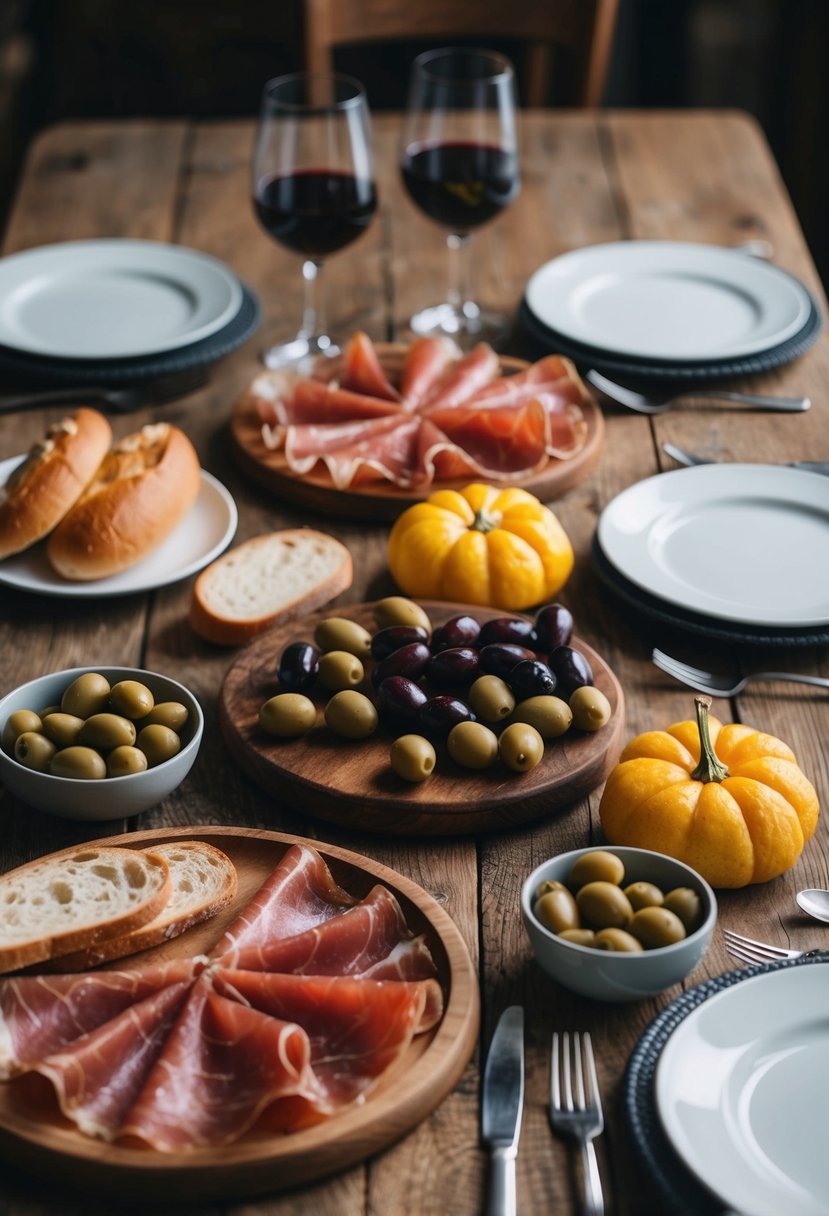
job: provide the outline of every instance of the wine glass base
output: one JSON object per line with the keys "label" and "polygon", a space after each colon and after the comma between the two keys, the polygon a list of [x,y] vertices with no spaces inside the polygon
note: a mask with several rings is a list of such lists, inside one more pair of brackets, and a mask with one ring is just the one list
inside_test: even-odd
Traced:
{"label": "wine glass base", "polygon": [[459,309],[447,303],[424,309],[412,316],[409,322],[410,329],[420,336],[449,336],[462,346],[470,346],[478,342],[486,342],[492,345],[504,340],[509,334],[511,328],[509,318],[503,314],[478,308],[475,304],[467,304]]}
{"label": "wine glass base", "polygon": [[340,353],[340,348],[326,335],[318,335],[310,336],[301,332],[293,339],[284,343],[278,343],[263,352],[262,361],[270,370],[290,369],[304,373],[308,371],[319,357],[334,357]]}

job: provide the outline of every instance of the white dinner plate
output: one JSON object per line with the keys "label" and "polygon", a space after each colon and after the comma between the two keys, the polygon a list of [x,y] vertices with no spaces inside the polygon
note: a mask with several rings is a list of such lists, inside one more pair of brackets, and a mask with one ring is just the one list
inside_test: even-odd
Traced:
{"label": "white dinner plate", "polygon": [[[48,563],[45,541],[0,562],[0,584],[27,591],[67,598],[110,597],[144,592],[182,580],[202,569],[226,548],[234,536],[238,519],[236,504],[228,490],[208,472],[202,469],[200,492],[190,512],[160,546],[139,563],[116,575],[95,581],[71,582],[60,577]],[[0,485],[4,484],[12,470],[24,457],[19,456],[0,462]]]}
{"label": "white dinner plate", "polygon": [[775,627],[824,626],[829,623],[829,480],[819,474],[777,466],[726,463],[673,470],[635,483],[612,500],[600,515],[597,536],[601,550],[613,566],[633,584],[671,604],[721,620]]}
{"label": "white dinner plate", "polygon": [[541,266],[529,280],[524,298],[535,319],[566,338],[606,352],[658,361],[714,361],[739,358],[774,348],[798,332],[810,315],[810,296],[795,278],[769,264],[736,251],[711,246],[663,241],[626,241],[587,247],[566,253]]}
{"label": "white dinner plate", "polygon": [[655,1105],[667,1136],[684,1163],[731,1208],[755,1216],[825,1216],[829,1209],[829,1158],[825,1138],[829,1045],[829,966],[815,965],[760,974],[716,993],[689,1014],[670,1036],[659,1058],[655,1079]]}
{"label": "white dinner plate", "polygon": [[35,248],[0,260],[0,345],[29,354],[72,359],[113,359],[151,355],[189,345],[218,331],[236,315],[242,302],[242,286],[236,275],[218,259],[192,249],[151,241],[107,239],[71,242]]}

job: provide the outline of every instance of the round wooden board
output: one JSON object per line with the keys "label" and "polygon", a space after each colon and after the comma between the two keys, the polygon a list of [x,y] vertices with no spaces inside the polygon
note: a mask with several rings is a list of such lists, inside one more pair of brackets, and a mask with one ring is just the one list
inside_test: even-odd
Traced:
{"label": "round wooden board", "polygon": [[[382,521],[394,520],[403,509],[423,499],[437,489],[463,489],[474,477],[432,483],[420,489],[403,489],[387,481],[372,482],[342,490],[335,488],[326,469],[315,468],[310,473],[298,475],[289,468],[282,451],[270,451],[263,442],[260,421],[255,405],[246,393],[235,405],[230,423],[234,454],[245,473],[279,497],[301,506],[336,517]],[[545,502],[560,497],[590,474],[598,463],[604,442],[604,418],[597,403],[590,397],[582,405],[587,427],[586,441],[579,453],[569,460],[551,459],[541,472],[515,482]],[[387,374],[399,368],[405,345],[377,343],[376,347]],[[509,376],[530,365],[523,360],[502,355],[500,362],[502,373]]]}
{"label": "round wooden board", "polygon": [[[304,738],[284,741],[269,738],[257,724],[260,706],[279,690],[276,674],[280,654],[289,641],[313,639],[315,623],[332,613],[324,609],[272,629],[246,647],[226,674],[219,700],[219,721],[228,749],[247,775],[267,792],[305,812],[346,827],[389,834],[444,835],[504,829],[554,813],[595,789],[605,778],[618,758],[624,726],[624,696],[619,682],[601,656],[576,638],[573,644],[585,654],[593,668],[595,684],[607,695],[613,711],[611,721],[597,733],[572,731],[546,745],[544,758],[536,768],[524,774],[512,773],[499,763],[484,772],[465,769],[450,760],[444,745],[438,745],[438,764],[430,779],[414,786],[397,777],[389,765],[389,747],[394,735],[381,725],[371,738],[357,742],[336,737],[322,722],[322,699],[317,724]],[[464,611],[483,621],[506,613],[476,606],[429,602],[423,604],[435,627]],[[371,603],[339,607],[336,612],[374,629]]]}
{"label": "round wooden board", "polygon": [[358,1162],[397,1141],[428,1115],[454,1088],[475,1049],[479,1025],[478,980],[464,942],[456,926],[439,904],[415,882],[367,857],[338,847],[266,830],[202,827],[131,833],[88,843],[145,848],[164,841],[196,839],[205,841],[228,853],[238,869],[239,887],[236,899],[215,918],[152,950],[109,965],[121,969],[207,953],[292,845],[300,842],[320,851],[338,882],[352,894],[362,897],[379,881],[398,898],[412,931],[426,934],[446,1001],[443,1018],[433,1030],[414,1039],[407,1053],[362,1103],[325,1122],[292,1134],[275,1136],[254,1129],[234,1144],[176,1154],[110,1144],[85,1136],[60,1115],[54,1102],[27,1105],[15,1091],[15,1084],[0,1085],[0,1149],[7,1160],[30,1169],[47,1170],[52,1178],[87,1191],[166,1201],[174,1194],[184,1201],[231,1199],[274,1191],[314,1180]]}

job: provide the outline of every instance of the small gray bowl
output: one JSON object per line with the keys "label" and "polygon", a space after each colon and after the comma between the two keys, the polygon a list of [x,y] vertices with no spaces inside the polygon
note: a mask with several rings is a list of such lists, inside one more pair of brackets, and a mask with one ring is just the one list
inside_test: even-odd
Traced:
{"label": "small gray bowl", "polygon": [[[522,917],[537,960],[541,967],[564,987],[588,997],[615,1002],[643,999],[656,994],[684,979],[701,960],[709,946],[717,918],[717,904],[713,890],[703,877],[686,864],[660,853],[631,847],[598,845],[564,853],[545,861],[534,870],[523,884],[521,894]],[[546,878],[566,883],[571,868],[579,857],[600,850],[617,855],[625,867],[624,885],[637,880],[652,882],[666,892],[678,887],[689,887],[697,892],[702,902],[702,920],[700,926],[680,942],[638,953],[612,953],[568,942],[544,926],[533,913],[536,890]]]}
{"label": "small gray bowl", "polygon": [[182,748],[175,756],[143,772],[118,777],[90,780],[60,777],[26,768],[0,747],[0,779],[13,794],[32,807],[59,817],[80,820],[101,821],[135,816],[155,806],[181,783],[194,763],[202,737],[204,722],[202,710],[195,696],[177,681],[156,673],[127,667],[92,666],[69,669],[31,680],[0,699],[0,736],[11,713],[21,709],[41,710],[49,705],[59,703],[66,688],[79,676],[89,672],[99,672],[112,684],[129,679],[140,681],[149,687],[157,702],[178,701],[189,709],[188,720],[181,733]]}

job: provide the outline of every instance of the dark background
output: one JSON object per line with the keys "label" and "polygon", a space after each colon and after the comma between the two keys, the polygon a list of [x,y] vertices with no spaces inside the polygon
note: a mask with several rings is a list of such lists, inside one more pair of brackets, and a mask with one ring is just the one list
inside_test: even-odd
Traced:
{"label": "dark background", "polygon": [[[121,116],[174,116],[215,117],[256,114],[264,80],[302,67],[302,0],[0,0],[0,226],[12,199],[16,178],[29,141],[40,128],[65,118]],[[754,114],[765,130],[823,278],[829,277],[829,169],[822,136],[829,117],[829,2],[825,0],[622,0],[605,104],[623,107],[737,107]],[[374,110],[401,106],[410,61],[427,43],[384,48],[350,48],[338,53],[336,66],[364,80]],[[551,78],[549,104],[566,102],[567,64]],[[521,47],[505,37],[500,47],[515,59],[521,82]]]}

